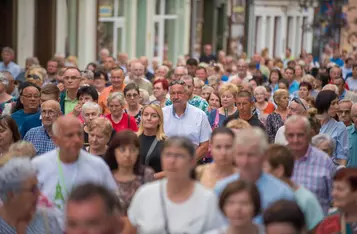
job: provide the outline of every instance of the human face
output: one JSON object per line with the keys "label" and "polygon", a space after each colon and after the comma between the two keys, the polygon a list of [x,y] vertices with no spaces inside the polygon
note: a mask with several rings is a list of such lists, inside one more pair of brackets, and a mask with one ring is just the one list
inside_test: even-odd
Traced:
{"label": "human face", "polygon": [[341,104],[340,102],[338,109],[337,114],[339,118],[339,121],[345,122],[344,123],[349,125],[351,122],[352,121],[351,116],[351,103],[343,102]]}
{"label": "human face", "polygon": [[78,89],[80,85],[81,77],[81,76],[80,72],[76,69],[70,69],[66,70],[63,76],[64,84],[65,88],[68,89]]}
{"label": "human face", "polygon": [[213,91],[214,90],[210,88],[206,88],[202,90],[202,92],[201,97],[205,99],[205,100],[209,100],[208,99],[210,95]]}
{"label": "human face", "polygon": [[333,82],[338,88],[339,89],[339,93],[342,94],[345,88],[345,86],[342,79],[338,78],[336,78]]}
{"label": "human face", "polygon": [[333,205],[343,211],[347,209],[355,202],[356,192],[353,192],[350,185],[349,185],[347,181],[343,180],[339,181],[333,181],[332,193],[333,201]]}
{"label": "human face", "polygon": [[258,143],[251,142],[244,145],[240,145],[235,147],[235,155],[234,157],[235,163],[239,169],[241,178],[244,179],[251,181],[252,178],[257,178],[261,172],[262,170],[263,161],[263,157],[258,146]]}
{"label": "human face", "polygon": [[251,84],[253,90],[258,86],[256,81],[252,79],[252,80],[249,81],[249,84]]}
{"label": "human face", "polygon": [[334,81],[335,79],[336,78],[340,76],[341,74],[340,69],[335,67],[333,67],[332,69],[331,67],[330,74],[329,72],[331,80]]}
{"label": "human face", "polygon": [[226,91],[222,93],[221,98],[222,107],[225,108],[227,108],[233,106],[235,102],[235,98],[233,94],[231,92],[227,91]]}
{"label": "human face", "polygon": [[289,98],[288,94],[282,94],[280,98],[277,101],[277,105],[283,108],[284,109],[288,107],[289,103]]}
{"label": "human face", "polygon": [[245,62],[241,61],[239,61],[237,65],[237,69],[238,75],[240,78],[245,78],[247,72],[248,66]]}
{"label": "human face", "polygon": [[47,73],[51,75],[55,74],[57,71],[58,67],[58,63],[54,61],[48,61],[47,66]]}
{"label": "human face", "polygon": [[328,143],[328,141],[325,141],[321,142],[318,146],[317,144],[317,148],[318,148],[326,153],[330,156],[332,156],[333,151],[332,150]]}
{"label": "human face", "polygon": [[132,64],[131,71],[131,75],[133,80],[141,80],[139,79],[143,78],[144,74],[144,66],[140,63],[134,63],[136,64]]}
{"label": "human face", "polygon": [[47,94],[41,93],[40,96],[40,104],[41,104],[46,101],[51,100],[58,101],[58,100],[55,95],[51,94]]}
{"label": "human face", "polygon": [[232,158],[233,152],[233,142],[234,140],[232,136],[227,134],[216,134],[211,140],[211,153],[214,160],[217,165],[232,165],[233,163],[233,156]]}
{"label": "human face", "polygon": [[202,90],[202,86],[199,84],[194,84],[193,93],[194,95],[201,96]]}
{"label": "human face", "polygon": [[84,94],[80,96],[78,102],[81,106],[82,105],[86,103],[87,102],[92,102],[94,101],[92,97],[93,96],[91,96],[88,94]]}
{"label": "human face", "polygon": [[188,95],[191,97],[192,96],[194,87],[193,88],[193,83],[192,79],[184,79],[186,80],[182,80],[186,83],[186,86],[188,90]]}
{"label": "human face", "polygon": [[126,102],[127,102],[129,106],[134,106],[139,104],[139,99],[140,93],[139,93],[134,89],[130,90],[126,93],[125,99],[126,97]]}
{"label": "human face", "polygon": [[279,80],[279,76],[277,72],[271,72],[270,76],[270,80],[272,84],[276,84]]}
{"label": "human face", "polygon": [[236,103],[239,113],[243,115],[251,115],[252,109],[252,103],[249,99],[249,97],[238,97],[236,101]]}
{"label": "human face", "polygon": [[88,108],[84,110],[82,114],[83,120],[84,118],[84,123],[87,125],[94,119],[100,116],[100,113],[98,113],[97,109],[93,108]]}
{"label": "human face", "polygon": [[296,230],[292,224],[284,222],[275,222],[277,223],[272,223],[266,226],[265,229],[265,233],[268,234],[302,234]]}
{"label": "human face", "polygon": [[153,94],[156,99],[160,99],[166,96],[167,94],[167,90],[164,90],[162,84],[163,83],[156,83],[153,88]]}
{"label": "human face", "polygon": [[40,93],[38,89],[32,86],[29,86],[24,89],[22,94],[20,98],[21,103],[24,105],[24,111],[28,112],[30,113],[35,112],[38,110],[40,102]]}
{"label": "human face", "polygon": [[193,65],[186,65],[187,71],[188,69],[188,74],[192,75],[190,76],[195,76],[196,72],[197,66]]}
{"label": "human face", "polygon": [[318,79],[314,79],[313,85],[314,89],[318,89],[322,88],[322,81]]}
{"label": "human face", "polygon": [[58,117],[60,112],[60,110],[57,110],[53,105],[45,103],[45,104],[42,105],[41,110],[42,123],[44,127],[51,127],[54,122]]}
{"label": "human face", "polygon": [[66,234],[111,234],[118,233],[115,231],[115,227],[118,223],[118,218],[113,214],[109,214],[103,199],[98,196],[93,197],[88,199],[80,202],[74,201],[69,201],[66,207]]}
{"label": "human face", "polygon": [[113,58],[108,56],[108,57],[105,58],[104,62],[104,66],[107,70],[111,70],[115,65],[115,62]]}
{"label": "human face", "polygon": [[259,89],[259,90],[254,91],[254,96],[256,100],[256,102],[260,103],[265,102],[265,93],[267,93],[263,90]]}
{"label": "human face", "polygon": [[307,132],[303,122],[304,121],[300,120],[293,124],[288,124],[286,125],[285,134],[286,139],[288,142],[289,147],[292,151],[301,152],[305,151],[308,147],[310,140],[310,132]]}
{"label": "human face", "polygon": [[113,70],[111,73],[111,79],[112,85],[114,89],[120,89],[122,86],[124,78],[124,74],[122,70]]}
{"label": "human face", "polygon": [[286,69],[285,72],[285,78],[290,82],[292,82],[294,78],[294,74],[293,70],[289,69]]}
{"label": "human face", "polygon": [[207,75],[205,70],[203,69],[197,69],[195,73],[195,76],[199,78],[203,81],[205,82],[207,78]]}
{"label": "human face", "polygon": [[180,67],[176,69],[175,68],[174,77],[173,81],[174,80],[180,80],[185,74],[185,72],[184,68]]}
{"label": "human face", "polygon": [[357,77],[357,67],[354,67],[352,71],[352,73],[353,77]]}
{"label": "human face", "polygon": [[246,191],[241,191],[234,194],[231,194],[227,199],[223,207],[224,213],[228,220],[231,226],[238,227],[246,226],[248,224],[252,222],[252,218],[254,217],[254,205],[251,198],[249,193]]}
{"label": "human face", "polygon": [[104,75],[100,75],[100,79],[95,79],[94,82],[94,87],[98,90],[96,91],[103,90],[105,87],[106,81]]}
{"label": "human face", "polygon": [[79,151],[80,151],[82,147],[84,142],[83,133],[83,129],[82,125],[78,122],[74,122],[73,120],[63,123],[63,125],[58,134],[53,136],[54,141],[56,145],[58,145],[60,149],[72,155],[77,155]]}
{"label": "human face", "polygon": [[289,117],[293,115],[302,115],[304,111],[304,110],[301,104],[298,103],[294,101],[291,101],[288,107],[287,112],[287,117]]}
{"label": "human face", "polygon": [[175,146],[169,146],[164,149],[161,155],[161,162],[163,170],[164,171],[167,178],[187,178],[190,176],[190,172],[191,172],[195,165],[195,161],[193,157],[189,154],[187,150],[181,147]]}
{"label": "human face", "polygon": [[209,105],[211,109],[216,109],[220,108],[220,101],[218,96],[217,96],[213,93],[211,93],[211,94],[208,101]]}
{"label": "human face", "polygon": [[328,110],[328,113],[330,117],[332,117],[336,116],[337,112],[339,107],[338,102],[339,101],[337,97],[336,99],[332,101],[330,106]]}
{"label": "human face", "polygon": [[142,114],[142,120],[144,129],[158,129],[160,122],[160,117],[156,111],[156,110],[149,106],[145,108]]}
{"label": "human face", "polygon": [[176,85],[172,85],[169,90],[170,90],[170,98],[175,108],[177,108],[184,107],[186,104],[188,100],[188,94],[186,90],[185,92],[185,88],[184,86],[179,84],[174,84]]}
{"label": "human face", "polygon": [[100,149],[104,148],[107,143],[108,143],[109,139],[109,137],[104,134],[102,130],[97,127],[98,128],[94,128],[92,131],[89,132],[88,137],[88,142],[92,150],[93,149]]}
{"label": "human face", "polygon": [[302,68],[301,70],[301,66],[297,65],[296,67],[295,65],[295,76],[298,77],[302,77],[303,73]]}
{"label": "human face", "polygon": [[11,62],[13,58],[13,55],[11,53],[7,52],[2,52],[1,57],[2,55],[2,60],[3,60],[5,64],[7,64]]}
{"label": "human face", "polygon": [[5,149],[7,149],[13,142],[13,134],[10,128],[6,127],[7,128],[0,126],[0,148]]}
{"label": "human face", "polygon": [[124,168],[133,168],[135,164],[138,159],[139,153],[139,148],[134,145],[123,145],[125,146],[120,146],[115,149],[115,156],[118,166]]}
{"label": "human face", "polygon": [[281,82],[281,83],[278,84],[278,88],[281,89],[288,90],[288,88],[285,84]]}
{"label": "human face", "polygon": [[299,97],[303,99],[307,99],[307,98],[309,95],[309,91],[307,87],[305,86],[301,86],[299,89]]}
{"label": "human face", "polygon": [[108,107],[111,113],[111,115],[116,116],[120,116],[123,112],[123,108],[124,108],[120,102],[117,98],[113,98],[115,99],[112,99],[110,103],[107,104],[109,104]]}

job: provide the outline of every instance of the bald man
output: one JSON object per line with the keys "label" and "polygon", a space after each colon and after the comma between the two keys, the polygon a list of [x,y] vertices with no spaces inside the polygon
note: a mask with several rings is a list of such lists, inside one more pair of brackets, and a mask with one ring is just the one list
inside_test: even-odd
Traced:
{"label": "bald man", "polygon": [[349,139],[350,148],[349,155],[349,160],[347,164],[347,167],[357,168],[357,143],[356,145],[357,139],[357,103],[356,103],[352,105],[351,112],[351,116],[353,124],[347,128]]}
{"label": "bald man", "polygon": [[52,139],[52,125],[61,114],[61,110],[59,102],[53,100],[49,100],[42,103],[41,108],[41,116],[42,126],[36,127],[29,130],[24,137],[24,140],[32,143],[36,150],[37,155],[40,155],[50,151],[56,148],[56,147]]}
{"label": "bald man", "polygon": [[131,65],[131,71],[129,77],[126,77],[124,81],[125,84],[134,83],[141,89],[148,91],[149,95],[152,95],[152,84],[149,80],[145,78],[145,68],[143,64],[141,62],[137,61],[138,62],[133,62]]}
{"label": "bald man", "polygon": [[102,158],[90,154],[83,150],[83,127],[78,118],[69,115],[59,117],[54,123],[52,127],[52,137],[53,141],[58,148],[48,152],[35,158],[33,162],[38,171],[38,183],[43,185],[39,190],[62,211],[70,191],[77,185],[86,182],[91,182],[102,185],[113,191],[117,190],[117,186],[114,180],[111,172],[108,166]]}

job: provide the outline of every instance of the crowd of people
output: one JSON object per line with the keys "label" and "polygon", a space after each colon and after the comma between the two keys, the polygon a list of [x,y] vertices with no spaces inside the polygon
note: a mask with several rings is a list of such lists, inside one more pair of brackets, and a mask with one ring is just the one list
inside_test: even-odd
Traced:
{"label": "crowd of people", "polygon": [[88,64],[84,70],[78,69],[76,57],[55,56],[47,62],[46,68],[42,67],[36,57],[27,58],[25,68],[21,69],[14,61],[14,51],[7,46],[1,51],[0,76],[0,233],[9,234],[85,234],[157,234],[162,233],[223,234],[303,234],[307,233],[326,234],[352,234],[357,232],[357,58],[345,54],[341,56],[336,48],[331,58],[316,63],[311,54],[303,53],[295,59],[288,48],[284,59],[270,58],[266,50],[249,58],[234,58],[221,51],[214,55],[211,45],[206,45],[200,58],[179,58],[177,64],[167,61],[149,60],[144,56],[128,60],[127,54],[121,53],[114,59],[106,48],[100,51],[99,60]]}

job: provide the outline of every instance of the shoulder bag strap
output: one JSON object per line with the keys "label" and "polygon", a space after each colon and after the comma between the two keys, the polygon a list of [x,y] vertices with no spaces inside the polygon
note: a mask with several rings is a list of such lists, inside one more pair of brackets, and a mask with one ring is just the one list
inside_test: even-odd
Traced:
{"label": "shoulder bag strap", "polygon": [[219,109],[216,109],[215,119],[213,124],[212,129],[214,129],[218,127],[219,123]]}
{"label": "shoulder bag strap", "polygon": [[130,129],[130,116],[131,115],[127,114],[128,118],[128,129]]}
{"label": "shoulder bag strap", "polygon": [[167,214],[165,201],[164,198],[164,188],[163,190],[164,184],[162,179],[160,182],[160,197],[161,205],[164,217],[164,226],[165,234],[170,234],[168,223],[168,218]]}
{"label": "shoulder bag strap", "polygon": [[155,138],[150,147],[146,155],[145,160],[145,165],[148,165],[149,163],[149,159],[158,142],[157,138],[155,136]]}

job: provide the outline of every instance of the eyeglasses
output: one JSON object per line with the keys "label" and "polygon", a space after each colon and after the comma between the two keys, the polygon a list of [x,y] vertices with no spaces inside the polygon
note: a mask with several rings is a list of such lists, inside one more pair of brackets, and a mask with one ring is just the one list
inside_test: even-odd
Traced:
{"label": "eyeglasses", "polygon": [[72,80],[74,81],[75,80],[81,79],[81,77],[72,76],[70,77],[71,76],[67,76],[62,78],[67,81]]}
{"label": "eyeglasses", "polygon": [[48,115],[48,116],[53,117],[58,114],[57,113],[57,112],[51,110],[47,111],[45,110],[41,110],[41,115],[44,116]]}
{"label": "eyeglasses", "polygon": [[26,76],[28,77],[26,78],[30,79],[33,78],[31,79],[37,80],[41,80],[40,76],[39,76],[35,74],[30,75],[32,74],[30,74]]}
{"label": "eyeglasses", "polygon": [[302,105],[302,106],[306,112],[307,109],[305,105],[304,105],[300,98],[296,97],[295,97],[291,100],[301,105]]}
{"label": "eyeglasses", "polygon": [[136,98],[140,95],[136,94],[127,94],[126,97],[129,98]]}
{"label": "eyeglasses", "polygon": [[180,80],[173,80],[175,81],[171,81],[169,85],[170,86],[176,85],[177,84],[182,85],[186,85],[186,83],[184,81]]}

